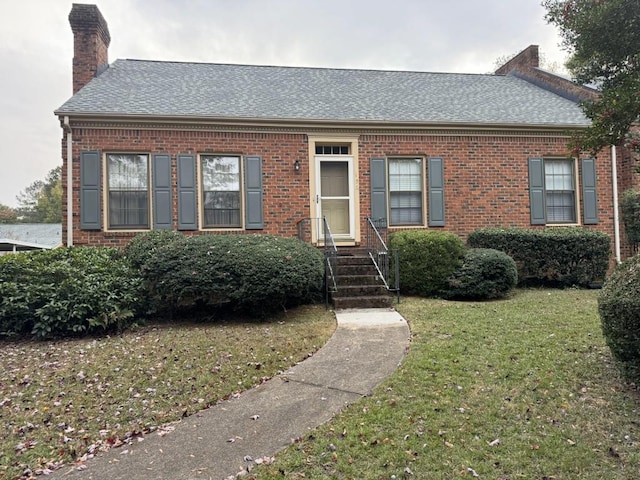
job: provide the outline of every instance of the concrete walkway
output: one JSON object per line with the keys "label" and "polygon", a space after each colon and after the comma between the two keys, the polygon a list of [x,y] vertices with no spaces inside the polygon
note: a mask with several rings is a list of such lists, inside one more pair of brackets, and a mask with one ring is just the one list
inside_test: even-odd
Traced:
{"label": "concrete walkway", "polygon": [[88,461],[85,469],[79,470],[74,466],[63,467],[47,478],[77,478],[97,480],[162,479],[221,479],[234,478],[237,473],[253,466],[256,460],[272,456],[297,438],[305,436],[310,430],[329,420],[346,406],[371,393],[372,389],[393,373],[402,360],[409,345],[409,331],[406,321],[392,309],[337,310],[337,329],[326,345],[310,358],[259,386],[172,425],[174,429],[163,436],[153,433],[145,436],[144,440],[117,448]]}

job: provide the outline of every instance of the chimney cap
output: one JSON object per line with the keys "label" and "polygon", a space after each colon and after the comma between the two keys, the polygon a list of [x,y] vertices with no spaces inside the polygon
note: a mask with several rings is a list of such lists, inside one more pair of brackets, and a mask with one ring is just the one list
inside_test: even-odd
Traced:
{"label": "chimney cap", "polygon": [[93,33],[99,34],[107,47],[110,43],[110,36],[107,23],[96,4],[81,4],[73,3],[71,11],[69,15],[69,21],[74,35],[80,33],[90,34]]}

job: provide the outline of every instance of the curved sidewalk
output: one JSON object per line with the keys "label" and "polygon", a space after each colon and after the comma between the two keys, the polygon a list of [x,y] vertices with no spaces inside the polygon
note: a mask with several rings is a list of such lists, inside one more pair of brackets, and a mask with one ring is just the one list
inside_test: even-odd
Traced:
{"label": "curved sidewalk", "polygon": [[372,389],[393,373],[402,360],[409,345],[409,331],[406,321],[392,309],[337,310],[337,329],[326,345],[314,355],[282,374],[276,376],[259,386],[172,425],[176,428],[164,436],[149,434],[141,441],[117,448],[88,461],[83,471],[68,465],[47,478],[104,480],[153,479],[226,479],[253,465],[255,459],[270,457],[313,428],[329,420],[346,406],[371,393]]}

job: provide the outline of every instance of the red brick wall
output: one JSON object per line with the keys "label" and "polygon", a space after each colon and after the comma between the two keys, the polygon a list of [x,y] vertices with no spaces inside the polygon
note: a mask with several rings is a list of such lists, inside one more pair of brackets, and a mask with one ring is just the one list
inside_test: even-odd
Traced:
{"label": "red brick wall", "polygon": [[[359,138],[359,191],[361,232],[365,232],[365,221],[370,212],[369,158],[411,155],[443,158],[445,167],[446,230],[463,236],[480,227],[505,226],[530,227],[528,179],[528,157],[566,156],[566,138],[544,136],[524,136],[436,135],[362,134]],[[289,237],[296,235],[296,222],[310,216],[308,144],[306,135],[299,133],[277,133],[147,130],[122,129],[118,130],[73,128],[74,214],[74,245],[124,245],[136,233],[81,231],[79,227],[79,156],[81,150],[97,150],[102,153],[109,152],[169,153],[174,163],[172,174],[174,205],[177,201],[175,159],[178,154],[221,153],[263,156],[264,215],[265,230],[247,232],[265,233]],[[604,150],[597,158],[599,222],[594,228],[613,236],[613,213],[610,152]],[[296,159],[302,164],[298,172],[292,167]],[[66,163],[63,169],[63,184],[66,188]],[[66,219],[63,225],[63,240],[66,244]],[[174,206],[174,224],[178,220]],[[63,158],[66,143],[63,139]]]}
{"label": "red brick wall", "polygon": [[[73,129],[74,227],[73,243],[77,245],[105,245],[122,246],[136,233],[86,231],[80,230],[79,205],[80,152],[84,150],[97,150],[103,153],[113,152],[134,153],[169,153],[172,157],[172,176],[174,207],[174,227],[177,227],[177,174],[175,160],[178,154],[219,153],[263,156],[263,175],[265,228],[255,233],[267,233],[287,237],[296,236],[296,221],[309,216],[310,201],[308,190],[309,166],[307,161],[308,151],[306,136],[299,134],[242,133],[150,130],[111,130]],[[64,202],[66,202],[66,163],[63,168]],[[294,160],[299,160],[301,165],[300,171],[294,171]],[[63,243],[66,243],[66,219],[63,225]]]}
{"label": "red brick wall", "polygon": [[[360,140],[360,158],[385,157],[408,155],[417,155],[427,157],[443,157],[445,167],[445,183],[446,225],[443,229],[464,236],[478,228],[499,226],[532,228],[530,222],[528,179],[528,157],[566,157],[566,138],[487,136],[407,136],[395,137],[376,135],[363,135]],[[613,213],[611,171],[608,152],[602,152],[597,161],[597,174],[599,223],[593,227],[613,236]],[[367,191],[360,194],[361,210],[365,217],[370,208]],[[361,171],[360,184],[368,185],[368,172]]]}

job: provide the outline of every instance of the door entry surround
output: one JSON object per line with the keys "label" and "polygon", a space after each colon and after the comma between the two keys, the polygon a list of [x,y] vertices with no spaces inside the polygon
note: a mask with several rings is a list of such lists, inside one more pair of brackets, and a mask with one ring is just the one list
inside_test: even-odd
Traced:
{"label": "door entry surround", "polygon": [[358,180],[357,137],[341,138],[309,137],[309,159],[312,166],[310,170],[310,189],[311,197],[310,208],[310,217],[318,219],[312,228],[312,241],[316,244],[322,244],[324,240],[324,230],[322,218],[326,218],[335,242],[342,245],[354,245],[360,242]]}

